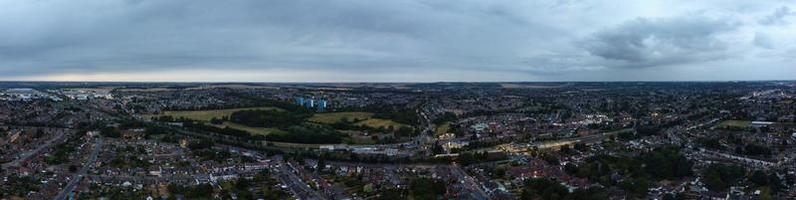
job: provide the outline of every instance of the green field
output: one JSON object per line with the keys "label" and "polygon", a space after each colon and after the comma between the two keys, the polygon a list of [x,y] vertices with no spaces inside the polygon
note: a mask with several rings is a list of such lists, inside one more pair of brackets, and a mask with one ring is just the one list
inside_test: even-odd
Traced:
{"label": "green field", "polygon": [[450,129],[451,122],[444,122],[444,123],[437,127],[437,129],[435,131],[435,135],[438,136],[447,133]]}
{"label": "green field", "polygon": [[[210,124],[209,121],[214,118],[222,118],[230,115],[235,112],[245,110],[280,110],[282,109],[271,107],[252,107],[250,108],[242,108],[228,109],[210,110],[188,111],[166,111],[159,115],[145,115],[144,118],[149,118],[163,116],[170,116],[176,118],[183,118],[205,122],[206,124],[215,126],[221,128],[227,127],[248,132],[255,135],[285,134],[288,132],[275,128],[270,128],[252,127],[227,121],[222,124],[216,125]],[[356,125],[363,125],[375,128],[382,127],[386,128],[392,126],[396,129],[407,125],[390,120],[384,119],[373,118],[374,113],[366,112],[339,112],[337,113],[321,113],[313,115],[308,121],[317,123],[330,124],[340,122],[345,118],[352,122],[357,121]],[[368,138],[349,138],[347,142],[352,143],[359,143],[370,144],[374,142]]]}
{"label": "green field", "polygon": [[261,135],[280,134],[285,134],[286,132],[282,130],[275,128],[270,128],[252,127],[230,122],[225,122],[221,125],[213,125],[222,128],[227,127],[248,132],[251,134],[256,135]]}
{"label": "green field", "polygon": [[369,119],[375,114],[367,112],[337,112],[335,113],[321,113],[313,115],[309,120],[310,121],[320,123],[331,124],[341,122],[343,118],[348,118],[349,121],[353,121],[357,119]]}
{"label": "green field", "polygon": [[356,125],[364,125],[370,127],[376,128],[381,127],[387,127],[392,126],[396,129],[407,125],[390,120],[384,119],[372,118],[373,113],[365,112],[339,112],[335,113],[320,113],[314,115],[308,120],[312,122],[329,124],[341,122],[345,117],[350,121],[354,121],[358,119],[362,121],[356,123]]}
{"label": "green field", "polygon": [[387,127],[391,126],[396,129],[402,127],[408,127],[408,125],[407,125],[390,120],[380,119],[375,118],[371,118],[355,124],[360,125],[364,125],[370,127],[376,128],[381,127],[387,128]]}
{"label": "green field", "polygon": [[725,127],[729,127],[746,128],[750,126],[751,125],[751,121],[745,120],[725,120],[715,126],[720,128]]}
{"label": "green field", "polygon": [[184,118],[194,120],[209,122],[213,118],[220,118],[231,115],[232,113],[243,110],[280,110],[282,109],[271,107],[252,107],[250,108],[238,108],[230,109],[210,110],[188,111],[166,111],[159,115],[148,115],[144,117],[147,118],[163,116],[170,116],[176,118]]}

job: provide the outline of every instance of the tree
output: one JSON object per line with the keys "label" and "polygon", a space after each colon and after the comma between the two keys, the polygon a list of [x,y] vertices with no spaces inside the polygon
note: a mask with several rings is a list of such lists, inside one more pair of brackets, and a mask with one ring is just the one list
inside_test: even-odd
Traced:
{"label": "tree", "polygon": [[627,191],[632,195],[636,197],[642,197],[646,196],[647,193],[650,186],[650,181],[645,178],[634,178],[634,179],[623,181],[619,183],[619,187]]}
{"label": "tree", "polygon": [[253,127],[267,127],[286,128],[292,126],[298,125],[306,121],[312,114],[301,112],[293,112],[270,110],[245,110],[232,113],[229,117],[230,121],[241,124]]}
{"label": "tree", "polygon": [[445,153],[444,150],[444,148],[440,145],[438,141],[434,143],[432,147],[432,152],[435,154],[440,154]]}
{"label": "tree", "polygon": [[215,125],[219,125],[223,124],[223,120],[219,119],[220,118],[213,117],[210,121],[210,123]]}
{"label": "tree", "polygon": [[101,129],[100,134],[101,135],[104,137],[114,138],[118,138],[121,137],[121,133],[117,130],[113,128],[109,127],[104,127],[106,128]]}
{"label": "tree", "polygon": [[413,199],[422,200],[432,200],[437,199],[442,196],[446,193],[447,184],[443,181],[427,178],[418,178],[411,181],[410,188]]}
{"label": "tree", "polygon": [[322,156],[318,158],[317,165],[317,170],[319,171],[323,171],[325,169],[326,165],[325,160],[325,156]]}
{"label": "tree", "polygon": [[408,137],[413,136],[413,129],[407,126],[401,126],[397,129],[396,134],[397,136],[402,137]]}
{"label": "tree", "polygon": [[563,185],[559,182],[551,179],[541,178],[532,179],[526,180],[520,194],[520,199],[527,200],[546,199],[557,200],[555,199],[576,200],[601,200],[608,199],[608,196],[604,189],[596,187],[584,188],[577,189],[571,192]]}
{"label": "tree", "polygon": [[564,167],[564,171],[568,173],[569,174],[574,175],[578,173],[579,169],[576,165],[570,162],[571,163],[567,163]]}
{"label": "tree", "polygon": [[720,164],[710,164],[703,172],[703,174],[706,186],[711,190],[718,191],[723,191],[727,189],[731,186],[736,184],[742,179],[745,172],[744,168],[737,166],[732,166]]}
{"label": "tree", "polygon": [[547,162],[548,164],[553,165],[560,165],[560,161],[556,156],[546,153],[544,153],[540,155],[541,159]]}

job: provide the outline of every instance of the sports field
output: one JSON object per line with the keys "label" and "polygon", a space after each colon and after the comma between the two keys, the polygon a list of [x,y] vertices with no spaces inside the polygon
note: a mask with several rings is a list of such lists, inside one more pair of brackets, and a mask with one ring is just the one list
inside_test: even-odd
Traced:
{"label": "sports field", "polygon": [[245,131],[251,134],[256,135],[262,135],[281,134],[285,134],[288,132],[275,128],[252,127],[230,122],[224,122],[223,124],[219,125],[213,125],[221,128],[228,127],[234,129]]}
{"label": "sports field", "polygon": [[280,110],[282,109],[271,107],[252,107],[250,108],[239,108],[229,109],[209,110],[187,111],[166,111],[159,115],[148,115],[144,117],[147,118],[163,116],[170,116],[174,118],[184,118],[194,120],[209,122],[213,118],[220,118],[231,115],[232,113],[243,110]]}
{"label": "sports field", "polygon": [[451,123],[449,122],[444,122],[443,124],[439,125],[435,131],[435,135],[437,136],[442,135],[446,133],[450,130],[450,127]]}
{"label": "sports field", "polygon": [[388,128],[386,127],[392,126],[396,129],[407,125],[390,120],[386,119],[373,118],[374,113],[366,112],[338,112],[334,113],[319,113],[310,118],[309,121],[320,123],[330,124],[340,122],[346,117],[349,121],[354,121],[363,120],[356,123],[356,125],[363,125],[374,128],[383,127]]}
{"label": "sports field", "polygon": [[746,128],[750,126],[751,125],[751,121],[745,120],[725,120],[715,126],[718,127],[729,127]]}

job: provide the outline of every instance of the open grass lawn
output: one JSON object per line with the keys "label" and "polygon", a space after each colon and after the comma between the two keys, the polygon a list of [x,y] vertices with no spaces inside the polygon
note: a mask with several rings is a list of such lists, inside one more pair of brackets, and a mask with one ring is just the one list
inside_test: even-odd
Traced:
{"label": "open grass lawn", "polygon": [[409,126],[404,124],[396,122],[391,120],[385,119],[371,118],[375,114],[368,112],[339,112],[335,113],[319,113],[310,118],[309,121],[319,123],[330,124],[340,122],[344,118],[348,118],[350,122],[356,119],[364,120],[356,123],[356,125],[364,125],[375,128],[382,127],[388,128],[386,127],[392,126],[396,129],[403,126]]}
{"label": "open grass lawn", "polygon": [[221,125],[213,125],[222,128],[227,127],[231,127],[229,128],[245,131],[251,133],[249,134],[258,135],[263,135],[280,134],[284,134],[288,133],[284,131],[276,128],[251,127],[240,124],[229,122],[225,122]]}
{"label": "open grass lawn", "polygon": [[209,122],[213,118],[220,118],[231,115],[232,113],[243,110],[280,110],[279,108],[271,107],[254,107],[250,108],[238,108],[230,109],[210,110],[188,111],[166,111],[159,115],[149,115],[144,117],[147,118],[163,116],[170,116],[176,118],[184,117],[184,118],[201,121]]}
{"label": "open grass lawn", "polygon": [[356,123],[358,125],[364,125],[366,126],[375,128],[382,127],[386,128],[392,125],[394,129],[397,129],[401,127],[407,126],[409,125],[407,125],[390,120],[373,118],[372,118]]}
{"label": "open grass lawn", "polygon": [[715,126],[718,127],[731,127],[746,128],[750,126],[751,125],[751,121],[745,120],[725,120]]}
{"label": "open grass lawn", "polygon": [[451,122],[444,122],[444,123],[437,127],[437,129],[435,131],[435,135],[438,136],[447,133],[450,129]]}
{"label": "open grass lawn", "polygon": [[319,113],[312,116],[309,121],[320,123],[331,124],[339,122],[344,118],[348,118],[350,122],[356,119],[367,119],[371,118],[374,114],[369,112],[337,112],[335,113]]}

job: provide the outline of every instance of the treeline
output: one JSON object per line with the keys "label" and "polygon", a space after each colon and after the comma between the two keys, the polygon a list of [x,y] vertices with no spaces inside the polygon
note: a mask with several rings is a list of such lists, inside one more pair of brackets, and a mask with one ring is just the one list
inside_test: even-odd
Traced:
{"label": "treeline", "polygon": [[433,120],[433,123],[436,125],[440,125],[446,122],[453,122],[457,120],[459,118],[453,113],[449,112],[445,112],[445,113],[439,116]]}
{"label": "treeline", "polygon": [[[773,155],[773,151],[771,147],[765,146],[757,143],[744,141],[741,137],[737,136],[731,133],[727,135],[725,140],[729,145],[724,145],[720,142],[724,139],[722,138],[697,138],[696,142],[702,146],[708,149],[715,150],[727,150],[726,146],[735,146],[734,153],[741,155],[751,156],[758,157],[769,158]],[[787,141],[783,143],[779,144],[781,149],[787,145]]]}
{"label": "treeline", "polygon": [[490,154],[489,152],[483,151],[481,152],[463,152],[458,154],[457,161],[459,162],[463,165],[468,165],[472,164],[488,162],[491,161],[504,160],[508,157],[505,154],[501,153],[494,153]]}
{"label": "treeline", "polygon": [[251,94],[235,92],[229,92],[224,95],[230,97],[237,97],[241,99],[247,100],[251,102],[257,102],[252,106],[261,107],[273,107],[280,108],[287,111],[310,113],[314,110],[305,108],[303,105],[298,105],[292,102],[288,101],[284,101]]}
{"label": "treeline", "polygon": [[209,184],[201,184],[193,186],[186,186],[175,184],[169,184],[167,187],[169,193],[173,194],[182,195],[186,198],[191,199],[204,199],[212,196],[214,192],[214,188]]}
{"label": "treeline", "polygon": [[397,122],[405,124],[415,126],[420,124],[420,118],[413,108],[408,108],[407,106],[395,105],[389,105],[375,104],[360,108],[343,108],[339,110],[345,112],[370,112],[374,113],[373,118],[388,119]]}
{"label": "treeline", "polygon": [[559,182],[551,179],[541,178],[535,178],[533,179],[529,179],[525,181],[520,195],[520,199],[525,200],[547,199],[550,200],[605,200],[609,199],[608,194],[604,189],[599,187],[579,188],[571,192],[570,192],[568,188],[563,185]]}
{"label": "treeline", "polygon": [[752,156],[766,157],[770,157],[772,155],[772,151],[769,147],[757,144],[751,143],[749,143],[742,146],[740,146],[736,147],[735,152],[738,154]]}
{"label": "treeline", "polygon": [[[233,137],[242,140],[264,140],[266,137],[259,135],[253,135],[245,131],[231,128],[227,127],[222,128],[214,126],[208,125],[200,121],[192,120],[184,118],[174,118],[170,116],[160,116],[154,120],[166,122],[181,122],[183,127],[187,129],[192,131],[203,132],[210,132],[222,135]],[[147,126],[147,136],[161,134],[171,134],[168,129],[163,128],[156,126]]]}
{"label": "treeline", "polygon": [[398,137],[411,137],[415,136],[419,134],[419,132],[412,128],[407,126],[403,126],[395,127],[391,125],[386,127],[372,127],[365,124],[356,124],[367,119],[357,119],[351,120],[345,117],[344,116],[341,120],[335,123],[329,124],[332,127],[338,130],[345,130],[366,131],[382,133],[394,133]]}
{"label": "treeline", "polygon": [[424,178],[418,178],[411,181],[410,188],[413,199],[438,199],[438,197],[443,195],[446,193],[447,185],[444,181],[434,179]]}
{"label": "treeline", "polygon": [[794,184],[792,183],[786,183],[775,173],[769,173],[762,171],[756,171],[749,173],[742,166],[719,164],[711,164],[701,172],[704,178],[704,182],[707,188],[714,191],[725,191],[732,186],[741,185],[747,185],[756,188],[761,188],[770,195],[785,191],[788,187],[784,184]]}
{"label": "treeline", "polygon": [[374,112],[373,118],[389,119],[400,123],[411,125],[418,125],[419,123],[419,118],[415,112],[414,111],[400,110],[392,110],[394,111],[380,112]]}
{"label": "treeline", "polygon": [[185,121],[182,126],[190,130],[202,132],[211,132],[219,134],[238,138],[242,140],[265,140],[265,136],[259,135],[252,135],[246,131],[235,129],[228,127],[220,128],[215,126],[205,125],[204,123],[195,121],[186,121]]}
{"label": "treeline", "polygon": [[277,127],[284,127],[279,129],[287,133],[279,133],[269,134],[268,136],[256,134],[252,134],[246,131],[227,127],[222,128],[206,124],[202,122],[182,118],[175,120],[172,118],[157,118],[160,120],[175,122],[183,122],[183,127],[191,131],[204,132],[210,132],[235,138],[242,141],[262,141],[264,140],[278,142],[300,143],[311,144],[336,144],[341,142],[343,136],[333,128],[327,125],[305,122],[292,125],[293,122],[281,124]]}
{"label": "treeline", "polygon": [[300,111],[293,111],[255,110],[245,110],[232,113],[228,119],[233,122],[253,127],[262,127],[277,128],[286,131],[288,134],[271,134],[266,137],[268,141],[301,143],[316,144],[336,144],[342,142],[342,136],[334,128],[327,125],[306,122],[308,118],[313,114]]}
{"label": "treeline", "polygon": [[292,126],[298,125],[306,121],[306,120],[313,115],[311,113],[291,111],[262,110],[261,110],[245,110],[232,113],[229,117],[229,121],[252,127],[263,127],[286,128]]}
{"label": "treeline", "polygon": [[342,139],[342,135],[333,128],[326,125],[309,123],[302,123],[304,124],[288,127],[285,131],[289,132],[286,134],[272,134],[268,136],[268,141],[285,142],[301,143],[314,144],[336,144],[341,143]]}
{"label": "treeline", "polygon": [[[568,164],[565,168],[567,172],[581,178],[586,178],[592,181],[607,186],[617,186],[638,197],[643,197],[652,182],[667,179],[676,179],[691,176],[693,173],[692,167],[693,163],[680,153],[678,149],[673,147],[659,148],[633,157],[625,156],[598,155],[590,158],[583,164],[579,166]],[[627,178],[623,180],[616,180],[611,178],[614,173],[618,173]]]}

